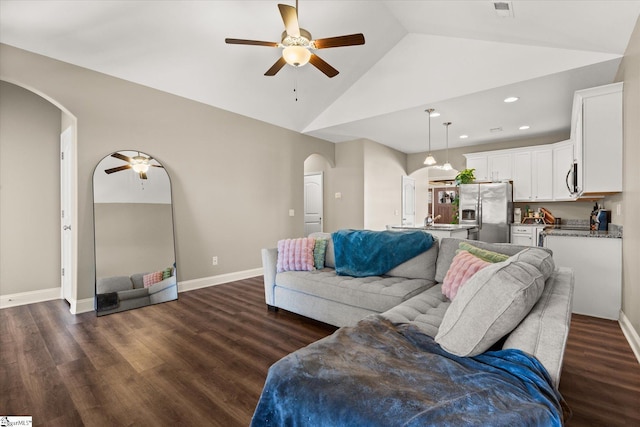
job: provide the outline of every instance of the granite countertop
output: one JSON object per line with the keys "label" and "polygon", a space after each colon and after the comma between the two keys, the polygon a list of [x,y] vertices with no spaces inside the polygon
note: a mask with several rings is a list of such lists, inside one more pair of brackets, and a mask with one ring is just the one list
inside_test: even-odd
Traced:
{"label": "granite countertop", "polygon": [[561,226],[558,227],[554,226],[548,226],[540,233],[544,236],[557,236],[580,237],[610,238],[622,238],[622,226],[618,226],[614,224],[609,224],[609,230],[605,231],[589,230],[588,228],[584,228]]}
{"label": "granite countertop", "polygon": [[477,228],[477,225],[472,225],[450,224],[436,223],[435,225],[427,226],[392,226],[393,229],[397,229],[420,230],[441,230],[448,231],[464,229],[468,230],[470,229]]}

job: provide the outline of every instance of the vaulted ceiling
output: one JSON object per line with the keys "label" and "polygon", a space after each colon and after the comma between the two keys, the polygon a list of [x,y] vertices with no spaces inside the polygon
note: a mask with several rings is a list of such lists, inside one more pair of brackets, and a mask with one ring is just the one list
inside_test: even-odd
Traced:
{"label": "vaulted ceiling", "polygon": [[[296,69],[288,65],[272,78],[263,75],[279,57],[281,48],[224,44],[226,37],[279,42],[284,26],[275,1],[26,1],[0,0],[0,42],[191,99],[292,130],[336,142],[367,138],[407,153],[426,151],[427,108],[435,108],[442,116],[432,119],[432,149],[445,148],[443,121],[451,121],[449,147],[536,136],[568,130],[574,90],[611,83],[640,14],[640,1],[510,1],[510,17],[497,16],[493,1],[360,1],[300,0],[298,14],[300,26],[310,31],[315,39],[362,32],[367,42],[361,46],[321,49],[315,53],[341,72],[330,79],[310,64]],[[520,97],[516,103],[506,104],[502,100],[508,96]],[[280,0],[294,7],[296,2]]]}

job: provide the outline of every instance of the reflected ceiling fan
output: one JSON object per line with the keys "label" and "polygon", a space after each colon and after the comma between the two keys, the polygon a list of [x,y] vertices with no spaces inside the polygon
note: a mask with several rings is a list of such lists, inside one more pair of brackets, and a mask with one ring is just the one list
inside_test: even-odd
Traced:
{"label": "reflected ceiling fan", "polygon": [[309,62],[330,78],[334,77],[340,72],[312,52],[313,50],[338,47],[362,45],[366,42],[362,33],[313,40],[309,31],[299,27],[298,18],[298,1],[296,0],[296,7],[282,4],[277,4],[285,26],[285,30],[282,34],[280,43],[242,39],[226,38],[225,43],[230,44],[250,45],[283,48],[282,55],[265,74],[265,76],[273,76],[288,63],[295,67],[303,66]]}
{"label": "reflected ceiling fan", "polygon": [[145,157],[138,152],[138,155],[131,157],[126,156],[120,153],[116,152],[110,155],[113,157],[122,160],[128,163],[128,164],[104,170],[106,174],[110,174],[129,169],[133,169],[133,171],[139,174],[140,179],[147,179],[147,172],[150,167],[158,167],[162,168],[164,166],[157,164],[150,164],[151,160],[155,160],[151,156]]}

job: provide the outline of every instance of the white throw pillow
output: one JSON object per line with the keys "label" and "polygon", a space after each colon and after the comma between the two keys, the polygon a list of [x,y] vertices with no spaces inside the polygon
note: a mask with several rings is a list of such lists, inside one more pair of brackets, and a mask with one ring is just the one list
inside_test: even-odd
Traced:
{"label": "white throw pillow", "polygon": [[493,264],[479,271],[461,288],[445,314],[435,339],[444,350],[459,356],[473,356],[483,353],[501,338],[510,332],[521,322],[538,300],[544,288],[545,280],[543,273],[529,263],[517,260],[518,254],[505,261]]}

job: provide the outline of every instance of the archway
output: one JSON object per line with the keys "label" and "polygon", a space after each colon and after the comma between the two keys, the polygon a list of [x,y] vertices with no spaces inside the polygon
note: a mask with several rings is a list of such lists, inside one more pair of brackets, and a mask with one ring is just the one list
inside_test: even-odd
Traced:
{"label": "archway", "polygon": [[[30,92],[45,100],[60,111],[60,127],[61,135],[58,135],[61,149],[63,138],[66,143],[67,154],[63,156],[61,151],[56,150],[59,154],[61,171],[66,170],[67,181],[63,189],[60,185],[60,196],[64,191],[68,196],[65,200],[65,213],[60,212],[60,270],[60,288],[58,293],[52,293],[50,289],[34,292],[26,292],[19,294],[21,298],[14,298],[14,303],[4,304],[2,306],[18,305],[58,298],[64,298],[69,302],[71,313],[75,313],[92,310],[94,306],[80,307],[77,297],[77,272],[78,240],[76,232],[77,228],[77,163],[75,153],[77,149],[77,118],[63,105],[51,97],[35,88],[31,87],[13,79],[0,78],[0,82],[5,82]],[[62,173],[54,180],[62,182]]]}

